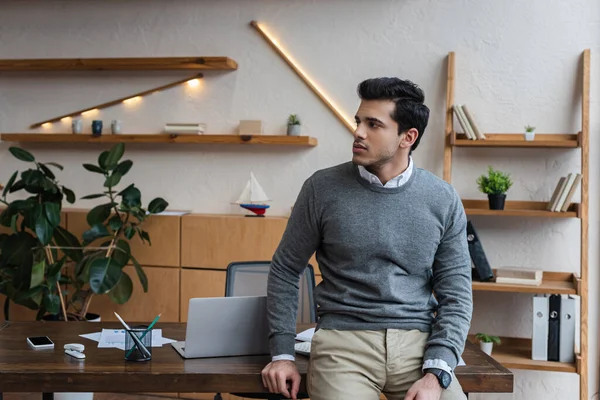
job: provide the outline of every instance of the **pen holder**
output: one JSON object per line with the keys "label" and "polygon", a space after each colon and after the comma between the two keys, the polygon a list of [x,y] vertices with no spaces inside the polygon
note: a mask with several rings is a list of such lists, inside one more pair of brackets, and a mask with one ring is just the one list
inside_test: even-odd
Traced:
{"label": "pen holder", "polygon": [[[125,360],[130,361],[147,361],[151,360],[152,348],[152,329],[149,330],[145,327],[134,327],[131,329],[125,331]],[[133,334],[139,339],[139,343],[136,343],[132,337]],[[140,349],[140,345],[146,349]]]}

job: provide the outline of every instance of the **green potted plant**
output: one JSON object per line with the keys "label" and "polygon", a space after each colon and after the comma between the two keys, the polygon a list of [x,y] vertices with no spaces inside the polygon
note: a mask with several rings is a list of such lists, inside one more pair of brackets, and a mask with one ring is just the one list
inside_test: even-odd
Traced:
{"label": "green potted plant", "polygon": [[[100,154],[97,164],[83,164],[86,170],[103,175],[104,190],[100,193],[85,196],[81,199],[106,198],[106,202],[92,208],[85,216],[90,227],[80,238],[60,225],[60,219],[63,199],[72,204],[76,201],[75,193],[60,184],[50,166],[63,171],[63,166],[55,163],[42,163],[36,160],[32,154],[18,147],[12,147],[8,150],[19,160],[29,163],[33,166],[22,172],[15,171],[5,186],[0,201],[6,207],[0,215],[0,224],[11,229],[11,234],[0,234],[0,292],[6,295],[4,309],[5,319],[10,319],[8,302],[12,301],[38,311],[36,319],[79,320],[90,320],[88,311],[93,295],[108,295],[114,303],[122,304],[129,300],[133,289],[131,277],[122,270],[127,264],[133,264],[143,289],[147,292],[147,277],[130,250],[129,241],[137,234],[144,243],[151,244],[149,234],[142,229],[142,224],[150,215],[164,211],[168,204],[163,198],[154,198],[146,208],[142,208],[141,193],[133,183],[117,193],[115,188],[134,163],[130,160],[120,161],[125,151],[122,143]],[[6,197],[10,193],[27,192],[20,198],[9,202]]]}
{"label": "green potted plant", "polygon": [[486,353],[486,354],[491,355],[493,348],[494,343],[500,345],[501,341],[499,337],[483,333],[477,333],[475,338],[479,341],[481,350]]}
{"label": "green potted plant", "polygon": [[298,118],[297,114],[291,114],[288,116],[287,125],[287,134],[290,135],[295,136],[299,136],[301,133],[301,123],[299,119]]}
{"label": "green potted plant", "polygon": [[506,193],[509,190],[513,183],[511,179],[510,175],[494,169],[490,166],[488,168],[488,175],[482,175],[477,178],[477,182],[480,191],[488,196],[489,208],[495,210],[503,210],[505,205]]}
{"label": "green potted plant", "polygon": [[536,127],[535,126],[527,125],[525,127],[525,140],[528,141],[533,141],[535,137],[535,131]]}

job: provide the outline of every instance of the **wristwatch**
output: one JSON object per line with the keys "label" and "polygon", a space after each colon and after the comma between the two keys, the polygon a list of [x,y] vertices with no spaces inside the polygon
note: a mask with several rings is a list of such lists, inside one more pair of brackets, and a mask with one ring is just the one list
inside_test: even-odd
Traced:
{"label": "wristwatch", "polygon": [[425,373],[430,373],[436,376],[440,385],[443,389],[447,389],[451,383],[452,382],[452,378],[451,374],[444,370],[436,368],[429,368],[424,370]]}

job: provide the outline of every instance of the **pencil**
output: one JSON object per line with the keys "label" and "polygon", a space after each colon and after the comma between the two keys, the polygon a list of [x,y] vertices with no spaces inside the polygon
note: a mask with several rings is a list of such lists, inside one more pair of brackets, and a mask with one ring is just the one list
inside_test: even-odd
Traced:
{"label": "pencil", "polygon": [[[159,313],[140,337],[140,341],[144,338],[149,331],[151,331],[151,330],[158,320],[161,317],[162,313]],[[136,345],[132,346],[126,355],[126,357],[129,357],[132,351],[134,350],[135,346]]]}

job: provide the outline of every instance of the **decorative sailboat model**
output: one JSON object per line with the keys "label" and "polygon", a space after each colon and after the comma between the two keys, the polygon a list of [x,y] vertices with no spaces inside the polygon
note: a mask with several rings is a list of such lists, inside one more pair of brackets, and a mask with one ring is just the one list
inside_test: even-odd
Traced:
{"label": "decorative sailboat model", "polygon": [[253,173],[251,171],[250,178],[237,201],[235,203],[241,205],[239,206],[254,213],[254,215],[245,215],[249,217],[264,217],[265,211],[271,206],[264,204],[270,200],[256,179]]}

